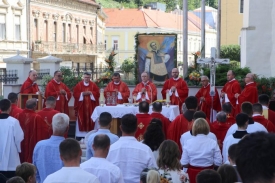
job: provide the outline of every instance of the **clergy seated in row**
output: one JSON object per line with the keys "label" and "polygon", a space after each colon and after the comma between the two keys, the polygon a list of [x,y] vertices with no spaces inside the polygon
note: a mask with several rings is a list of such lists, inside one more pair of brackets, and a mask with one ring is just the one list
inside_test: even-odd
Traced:
{"label": "clergy seated in row", "polygon": [[55,172],[63,167],[63,164],[60,158],[59,153],[59,146],[61,142],[65,139],[64,134],[68,132],[69,126],[69,118],[66,114],[62,113],[58,113],[53,116],[52,123],[53,134],[52,135],[49,139],[39,141],[36,145],[34,149],[33,156],[33,164],[36,166],[37,170],[36,179],[38,183],[43,183],[43,182],[47,176]]}
{"label": "clergy seated in row", "polygon": [[111,143],[110,138],[105,134],[99,134],[94,137],[94,138],[92,146],[94,154],[91,158],[81,164],[80,167],[84,170],[98,177],[99,181],[103,183],[124,183],[124,180],[122,176],[122,173],[118,166],[115,165],[107,160],[106,159],[107,155],[108,155]]}
{"label": "clergy seated in row", "polygon": [[153,118],[157,118],[161,120],[162,124],[162,128],[166,138],[167,138],[167,132],[170,124],[170,120],[163,115],[161,114],[162,110],[162,103],[160,102],[154,102],[152,106],[152,110],[153,112],[151,113],[151,117]]}
{"label": "clergy seated in row", "polygon": [[36,174],[37,170],[35,166],[34,165],[30,163],[25,162],[23,163],[22,164],[17,166],[16,169],[16,173],[15,171],[16,176],[21,177],[25,182],[26,183],[36,183],[36,182],[40,183],[40,182],[36,180]]}
{"label": "clergy seated in row", "polygon": [[99,179],[96,176],[89,173],[80,168],[80,166],[82,151],[79,142],[74,139],[70,138],[68,138],[61,142],[59,146],[60,157],[64,165],[61,169],[47,176],[44,182],[45,183],[55,183],[60,182],[64,183],[68,182],[81,183],[99,183]]}
{"label": "clergy seated in row", "polygon": [[231,125],[231,123],[228,123],[227,120],[227,114],[224,112],[223,111],[219,112],[216,116],[216,121],[211,124],[213,130],[212,132],[216,135],[219,147],[220,147],[221,150],[222,148],[224,139],[227,132]]}
{"label": "clergy seated in row", "polygon": [[238,183],[239,182],[243,182],[242,181],[240,177],[239,173],[237,169],[236,162],[236,158],[237,158],[236,156],[237,144],[232,144],[228,149],[228,162],[229,162],[231,166],[233,166],[237,174]]}
{"label": "clergy seated in row", "polygon": [[11,102],[11,110],[9,114],[11,117],[15,117],[17,114],[22,112],[23,111],[22,109],[18,107],[18,94],[17,94],[13,92],[12,92],[8,94],[8,98]]}
{"label": "clergy seated in row", "polygon": [[50,127],[49,133],[49,137],[53,134],[52,123],[53,116],[58,113],[60,113],[59,111],[55,110],[56,103],[56,99],[53,97],[51,96],[47,98],[45,103],[46,107],[36,113],[41,116],[44,120]]}
{"label": "clergy seated in row", "polygon": [[189,176],[190,183],[195,183],[196,177],[197,174],[201,171],[205,169],[213,169],[215,165],[216,166],[220,166],[222,163],[222,159],[221,152],[218,145],[216,141],[210,138],[207,138],[208,133],[210,132],[210,128],[209,125],[206,120],[202,118],[197,118],[194,122],[192,129],[192,133],[195,137],[188,140],[184,143],[183,151],[182,156],[180,161],[183,166],[183,167],[188,168],[187,172]]}
{"label": "clergy seated in row", "polygon": [[21,144],[21,149],[20,158],[21,162],[27,162],[32,163],[32,157],[34,148],[37,142],[49,138],[49,131],[50,127],[48,125],[40,115],[39,115],[35,112],[37,105],[37,99],[33,98],[26,101],[26,108],[20,113],[16,115],[16,117],[19,121],[22,129],[24,133],[24,139]]}
{"label": "clergy seated in row", "polygon": [[145,101],[143,101],[139,103],[139,112],[140,113],[136,114],[138,124],[137,127],[137,132],[135,133],[135,137],[136,137],[138,141],[142,141],[144,139],[143,136],[148,125],[152,119],[151,115],[147,113],[149,113],[149,103]]}
{"label": "clergy seated in row", "polygon": [[226,102],[222,104],[222,111],[225,112],[227,117],[226,116],[227,120],[226,118],[226,123],[230,123],[231,125],[235,124],[235,118],[236,117],[232,116],[232,107],[230,103],[228,102]]}
{"label": "clergy seated in row", "polygon": [[270,104],[270,99],[268,95],[266,94],[261,94],[260,96],[259,94],[258,101],[262,106],[263,108],[263,114],[265,118],[269,120],[275,125],[275,113],[274,111],[269,109],[268,107]]}
{"label": "clergy seated in row", "polygon": [[146,145],[137,141],[135,134],[137,130],[137,119],[135,115],[131,114],[125,114],[121,119],[121,124],[120,129],[121,127],[122,135],[118,141],[111,145],[107,158],[107,160],[119,167],[122,172],[122,174],[125,183],[135,183],[139,182],[140,175],[141,171],[145,168],[153,167],[157,167],[155,159],[153,154],[150,148]]}
{"label": "clergy seated in row", "polygon": [[107,97],[106,92],[110,92],[114,91],[117,92],[117,104],[119,104],[128,103],[128,99],[130,95],[130,91],[126,83],[122,81],[119,73],[115,72],[112,77],[112,81],[106,86],[104,90],[104,95],[106,99]]}
{"label": "clergy seated in row", "polygon": [[[244,102],[241,107],[242,113],[244,113],[248,115],[249,119],[247,130],[248,133],[252,133],[254,132],[261,131],[268,132],[266,128],[261,124],[253,120],[252,116],[253,114],[253,107],[251,103],[249,102]],[[237,124],[235,123],[229,128],[226,134],[225,138],[230,135],[234,133],[238,128]]]}
{"label": "clergy seated in row", "polygon": [[0,102],[0,108],[2,112],[0,115],[0,125],[1,123],[0,132],[0,155],[1,153],[0,160],[0,174],[3,174],[6,178],[10,178],[14,176],[15,176],[15,172],[16,168],[20,163],[19,153],[21,152],[21,142],[24,138],[24,134],[22,128],[21,128],[18,120],[8,115],[11,109],[11,102],[7,99],[2,99]]}
{"label": "clergy seated in row", "polygon": [[197,98],[193,96],[188,96],[185,101],[185,105],[187,109],[184,113],[177,116],[174,120],[169,126],[167,134],[168,134],[167,139],[168,139],[175,141],[178,145],[181,153],[182,151],[180,142],[180,138],[182,134],[192,129],[193,121],[193,116],[197,109]]}
{"label": "clergy seated in row", "polygon": [[[184,147],[184,143],[188,140],[192,138],[194,138],[194,136],[192,134],[192,130],[188,131],[182,134],[180,138],[181,147],[183,148]],[[196,119],[202,118],[206,120],[206,114],[202,111],[198,111],[196,112],[195,112],[193,116],[193,121],[192,119],[193,123]],[[207,135],[207,137],[212,139],[216,141],[217,143],[217,139],[214,133],[210,132]]]}
{"label": "clergy seated in row", "polygon": [[226,163],[228,160],[228,151],[229,147],[233,144],[237,144],[244,136],[248,134],[248,133],[246,130],[248,126],[249,119],[248,115],[243,113],[239,113],[236,117],[236,123],[238,127],[238,129],[232,134],[226,137],[223,143],[223,147],[222,151],[223,157],[223,163]]}
{"label": "clergy seated in row", "polygon": [[108,136],[110,139],[111,144],[115,143],[119,138],[118,136],[110,132],[111,123],[112,121],[112,117],[110,113],[106,112],[102,112],[99,117],[99,121],[100,127],[97,131],[93,132],[88,136],[86,136],[87,140],[86,154],[86,158],[87,160],[94,156],[94,149],[92,148],[95,136],[100,134],[104,134]]}
{"label": "clergy seated in row", "polygon": [[275,130],[275,127],[273,123],[269,120],[265,118],[262,114],[263,114],[263,108],[261,104],[260,103],[257,103],[253,104],[253,120],[261,124],[266,128],[268,132],[273,132],[274,134]]}

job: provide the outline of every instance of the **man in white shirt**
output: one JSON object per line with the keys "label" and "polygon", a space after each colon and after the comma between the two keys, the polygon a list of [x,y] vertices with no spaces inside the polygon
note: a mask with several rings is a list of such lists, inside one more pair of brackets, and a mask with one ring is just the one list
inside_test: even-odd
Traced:
{"label": "man in white shirt", "polygon": [[122,172],[123,178],[124,178],[124,182],[129,183],[136,183],[140,181],[140,175],[141,171],[145,168],[152,167],[157,167],[155,159],[153,154],[150,148],[146,145],[137,141],[138,140],[134,137],[137,129],[137,119],[135,115],[131,114],[125,114],[121,120],[121,124],[120,128],[122,132],[122,137],[118,141],[111,145],[107,159],[108,160],[118,166]]}
{"label": "man in white shirt", "polygon": [[100,182],[105,183],[124,183],[124,182],[121,171],[118,167],[107,160],[106,159],[107,156],[109,151],[110,145],[110,138],[105,134],[99,134],[94,137],[94,139],[92,147],[94,150],[94,157],[92,157],[88,160],[82,163],[80,166],[82,169],[98,177]]}
{"label": "man in white shirt", "polygon": [[[242,113],[247,114],[249,118],[248,125],[247,129],[246,129],[248,133],[254,133],[252,132],[262,131],[267,132],[267,130],[264,126],[257,122],[253,121],[252,114],[253,116],[253,105],[249,102],[244,102],[241,107],[241,109]],[[230,135],[234,133],[238,128],[237,124],[235,123],[229,128],[225,137],[225,138]]]}
{"label": "man in white shirt", "polygon": [[7,99],[2,99],[0,102],[0,110],[1,108],[0,121],[1,126],[0,129],[0,173],[2,174],[8,178],[15,176],[15,171],[17,166],[20,165],[20,161],[19,154],[21,151],[21,142],[24,138],[24,134],[22,130],[18,120],[8,115],[11,109],[11,102]]}
{"label": "man in white shirt", "polygon": [[226,137],[223,143],[223,152],[222,150],[223,158],[223,162],[225,163],[228,159],[228,151],[229,147],[233,144],[237,144],[244,136],[248,134],[246,130],[247,128],[249,119],[247,114],[241,113],[239,113],[236,117],[236,123],[238,126],[238,130],[234,133],[233,134]]}
{"label": "man in white shirt", "polygon": [[64,164],[64,167],[54,173],[49,175],[45,180],[44,183],[75,183],[100,183],[97,177],[83,170],[79,167],[82,153],[79,143],[74,139],[70,138],[66,139],[60,144],[59,149],[60,153],[60,157]]}

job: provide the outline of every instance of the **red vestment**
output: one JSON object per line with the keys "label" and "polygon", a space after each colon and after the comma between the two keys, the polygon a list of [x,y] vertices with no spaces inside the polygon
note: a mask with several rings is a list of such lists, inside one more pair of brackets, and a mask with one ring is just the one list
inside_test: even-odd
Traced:
{"label": "red vestment", "polygon": [[181,153],[182,151],[182,146],[181,148],[180,138],[182,134],[186,132],[191,130],[193,125],[193,120],[192,122],[193,114],[196,112],[194,111],[188,111],[188,110],[183,114],[181,114],[174,119],[173,122],[170,123],[167,134],[167,139],[169,139],[174,141],[177,143],[180,150]]}
{"label": "red vestment", "polygon": [[153,118],[149,115],[151,114],[136,114],[138,126],[137,125],[137,130],[135,134],[135,137],[138,141],[142,141],[144,138],[143,137],[147,127],[152,119]]}
{"label": "red vestment", "polygon": [[213,130],[210,131],[215,134],[217,138],[218,144],[221,150],[222,150],[223,144],[224,139],[228,130],[232,124],[227,122],[218,122],[216,121],[212,123],[211,126]]}
{"label": "red vestment", "polygon": [[269,120],[265,118],[265,117],[261,115],[256,115],[258,116],[253,116],[253,120],[256,122],[260,123],[261,124],[266,128],[268,132],[273,132],[274,134],[275,130],[275,127],[273,123]]}
{"label": "red vestment", "polygon": [[[200,108],[200,110],[204,112],[205,113],[207,118],[210,119],[211,113],[212,101],[212,97],[210,95],[210,85],[209,83],[206,87],[202,87],[197,93],[195,96],[197,98]],[[221,106],[219,98],[219,95],[217,90],[215,87],[215,96],[213,98],[213,110],[214,110],[218,112],[221,110]],[[203,101],[200,100],[201,97],[204,97],[205,100]]]}
{"label": "red vestment", "polygon": [[156,118],[161,120],[162,122],[162,128],[165,135],[165,138],[167,138],[167,133],[170,123],[171,123],[169,119],[164,116],[160,113],[156,112],[153,112],[151,115],[152,118]]}
{"label": "red vestment", "polygon": [[273,110],[267,109],[263,109],[265,112],[265,110],[269,110],[265,113],[267,114],[266,116],[264,111],[263,115],[263,116],[269,120],[275,125],[275,112]]}
{"label": "red vestment", "polygon": [[128,103],[128,99],[130,95],[130,91],[126,83],[125,83],[121,81],[120,82],[119,84],[114,84],[113,80],[112,82],[108,83],[109,84],[105,87],[104,91],[104,95],[106,99],[106,92],[114,91],[116,90],[121,93],[122,97],[122,99],[117,99],[117,103],[119,104]]}
{"label": "red vestment", "polygon": [[237,114],[235,114],[236,105],[236,101],[237,101],[235,97],[235,94],[238,93],[240,94],[241,92],[241,88],[239,82],[237,80],[233,79],[233,80],[227,82],[224,86],[221,91],[222,92],[226,93],[230,103],[232,107],[231,114],[234,118]]}
{"label": "red vestment", "polygon": [[231,125],[235,124],[236,120],[235,119],[231,114],[227,114],[227,118],[226,123],[230,123]]}
{"label": "red vestment", "polygon": [[174,91],[170,97],[171,106],[172,105],[178,105],[181,112],[182,110],[182,105],[185,101],[185,100],[188,96],[188,92],[189,90],[187,85],[185,81],[181,78],[177,79],[179,80],[173,80],[175,79],[171,78],[167,80],[166,80],[163,86],[163,88],[161,92],[164,100],[166,99],[166,91],[171,89],[172,86],[175,86],[177,90],[178,96],[179,97],[177,97],[175,92]]}
{"label": "red vestment", "polygon": [[[69,112],[68,103],[70,100],[71,96],[71,92],[69,88],[63,83],[62,82],[58,83],[53,79],[47,84],[45,92],[45,96],[46,98],[50,96],[52,96],[56,98],[56,105],[55,110],[59,111],[68,115],[69,117]],[[62,89],[66,91],[66,95],[60,94],[60,90]]]}
{"label": "red vestment", "polygon": [[24,139],[21,143],[21,149],[20,158],[21,162],[27,162],[32,163],[32,157],[34,148],[37,142],[49,138],[49,127],[46,122],[42,119],[40,115],[36,114],[34,110],[24,109],[21,113],[17,114],[16,117],[19,121],[22,129],[24,133]]}
{"label": "red vestment", "polygon": [[[153,82],[148,81],[148,83],[144,84],[143,82],[139,83],[135,88],[132,93],[133,96],[137,96],[140,91],[141,93],[142,88],[145,88],[146,89],[149,100],[146,99],[147,102],[150,103],[155,102],[153,101],[157,100],[157,91],[156,87]],[[135,102],[141,102],[143,98],[144,99],[146,98],[146,94],[142,93],[141,96],[142,97]]]}
{"label": "red vestment", "polygon": [[236,114],[240,113],[241,109],[241,106],[243,102],[249,102],[253,104],[258,102],[258,91],[256,85],[256,83],[254,82],[248,84],[247,83],[245,87],[239,96],[238,97],[238,103],[236,107]]}
{"label": "red vestment", "polygon": [[38,85],[34,82],[28,77],[26,81],[25,81],[21,87],[20,92],[22,94],[37,94],[35,93],[39,92],[39,90]]}
{"label": "red vestment", "polygon": [[15,118],[15,117],[17,114],[22,112],[23,110],[16,105],[18,104],[11,104],[11,110],[9,114],[11,116]]}
{"label": "red vestment", "polygon": [[37,114],[41,116],[42,120],[43,118],[44,120],[50,127],[49,131],[49,135],[50,137],[53,133],[52,124],[52,119],[55,114],[60,113],[60,112],[51,108],[43,108],[43,109],[37,112]]}
{"label": "red vestment", "polygon": [[[97,85],[91,81],[89,81],[89,85],[85,86],[83,81],[81,81],[75,86],[73,95],[75,99],[74,105],[74,109],[77,115],[77,118],[79,126],[79,130],[88,132],[94,129],[95,124],[91,118],[91,116],[94,110],[99,104],[99,98],[100,94],[99,89]],[[82,95],[81,92],[91,91],[94,97],[95,101],[91,99],[91,95]],[[83,100],[79,101],[81,95],[83,96]]]}

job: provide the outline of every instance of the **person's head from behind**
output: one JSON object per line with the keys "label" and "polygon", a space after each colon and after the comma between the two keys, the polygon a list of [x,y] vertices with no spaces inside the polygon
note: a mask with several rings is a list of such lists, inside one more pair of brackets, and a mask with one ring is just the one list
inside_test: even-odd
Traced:
{"label": "person's head from behind", "polygon": [[153,170],[149,170],[147,174],[146,183],[159,183],[160,181],[160,175],[158,171],[151,169]]}
{"label": "person's head from behind", "polygon": [[108,154],[110,146],[110,138],[105,134],[99,134],[94,137],[94,141],[92,147],[94,150],[94,157],[99,157],[106,158]]}
{"label": "person's head from behind", "polygon": [[195,120],[192,127],[192,135],[195,136],[201,134],[208,135],[209,131],[210,133],[210,128],[206,120],[202,118],[199,118]]}
{"label": "person's head from behind", "polygon": [[239,113],[236,117],[236,123],[239,129],[240,129],[240,128],[245,130],[247,128],[249,119],[248,115],[244,113]]}
{"label": "person's head from behind", "polygon": [[196,181],[198,183],[222,183],[222,181],[221,177],[217,172],[213,170],[207,169],[208,170],[203,170],[199,173],[197,174]]}
{"label": "person's head from behind", "polygon": [[253,105],[253,114],[258,114],[262,115],[263,111],[263,108],[261,104],[260,103],[256,103],[254,104]]}
{"label": "person's head from behind", "polygon": [[54,115],[52,119],[52,123],[53,135],[58,136],[64,136],[64,135],[67,131],[69,127],[69,116],[67,114],[63,113],[58,113]]}
{"label": "person's head from behind", "polygon": [[[140,176],[140,183],[148,183],[147,180],[149,181],[147,178],[149,176],[150,178],[150,183],[156,183],[154,182],[158,180],[157,177],[157,173],[159,176],[159,173],[156,168],[144,168],[141,173]],[[155,171],[150,173],[149,173],[150,171]],[[156,182],[158,183],[160,181]]]}
{"label": "person's head from behind", "polygon": [[170,140],[166,140],[162,142],[159,148],[159,156],[157,160],[157,164],[160,169],[164,169],[168,168],[171,170],[180,170],[181,168],[181,164],[179,160],[180,156],[180,152],[178,146],[174,141]]}
{"label": "person's head from behind", "polygon": [[157,150],[162,142],[165,140],[165,136],[162,127],[162,123],[160,119],[154,118],[153,118],[147,127],[145,132],[144,134],[144,138],[143,143],[149,146],[153,152],[154,151]]}
{"label": "person's head from behind", "polygon": [[160,102],[154,102],[152,105],[152,109],[155,113],[156,112],[160,113],[162,110],[162,103]]}
{"label": "person's head from behind", "polygon": [[75,164],[79,165],[80,164],[80,160],[82,153],[79,143],[79,142],[74,139],[70,138],[67,138],[60,143],[59,147],[60,157],[63,162],[65,166],[66,168],[66,166],[70,167],[71,165],[72,164],[76,165]]}
{"label": "person's head from behind", "polygon": [[110,113],[106,112],[102,112],[99,117],[99,123],[101,128],[108,128],[108,130],[111,126],[112,116]]}
{"label": "person's head from behind", "polygon": [[139,103],[139,112],[142,113],[148,113],[149,111],[149,103],[145,101],[143,101]]}
{"label": "person's head from behind", "polygon": [[17,176],[13,177],[7,180],[6,183],[28,183],[24,181],[23,178],[19,177],[20,176]]}
{"label": "person's head from behind", "polygon": [[222,181],[222,183],[231,183],[238,182],[238,179],[236,171],[232,165],[224,164],[223,165],[219,167],[217,171],[221,177]]}
{"label": "person's head from behind", "polygon": [[37,103],[37,99],[36,98],[32,98],[28,100],[27,99],[26,106],[25,105],[26,109],[32,110],[36,110]]}
{"label": "person's head from behind", "polygon": [[228,159],[230,163],[230,165],[236,165],[236,154],[237,144],[233,144],[229,147],[228,152]]}
{"label": "person's head from behind", "polygon": [[242,179],[243,183],[271,183],[275,182],[275,155],[274,157],[275,151],[275,134],[271,133],[261,132],[256,132],[247,135],[242,139],[238,143],[236,151],[236,161],[237,169]]}
{"label": "person's head from behind", "polygon": [[221,111],[217,113],[216,118],[217,122],[224,123],[227,121],[227,116],[226,112],[222,111]]}
{"label": "person's head from behind", "polygon": [[122,132],[122,136],[134,136],[137,129],[137,119],[135,115],[131,114],[128,114],[124,115],[121,119],[121,123],[120,128]]}
{"label": "person's head from behind", "polygon": [[3,114],[5,111],[5,113],[9,113],[11,109],[11,104],[10,100],[6,99],[2,99],[0,102],[0,108]]}
{"label": "person's head from behind", "polygon": [[232,107],[230,103],[228,102],[224,102],[226,103],[222,104],[222,111],[228,114],[230,114],[232,110]]}
{"label": "person's head from behind", "polygon": [[262,94],[258,96],[258,101],[261,105],[268,106],[269,104],[269,99],[270,99],[268,95],[266,94]]}
{"label": "person's head from behind", "polygon": [[194,121],[199,118],[207,119],[206,118],[206,114],[202,111],[196,111],[193,116],[193,121]]}
{"label": "person's head from behind", "polygon": [[193,96],[190,96],[186,98],[185,101],[186,108],[189,110],[197,110],[197,106],[198,102],[197,103],[197,98]]}
{"label": "person's head from behind", "polygon": [[54,109],[56,105],[56,98],[52,96],[49,96],[46,100],[45,104],[47,108],[50,108]]}
{"label": "person's head from behind", "polygon": [[253,107],[251,103],[249,102],[243,102],[241,106],[241,112],[246,114],[250,117],[252,117],[253,113]]}
{"label": "person's head from behind", "polygon": [[12,104],[17,104],[18,99],[18,95],[16,93],[12,92],[8,94],[8,98]]}
{"label": "person's head from behind", "polygon": [[26,183],[35,183],[36,181],[36,167],[32,164],[26,162],[22,163],[23,164],[17,166],[16,169],[16,173],[15,171],[16,176],[18,176],[22,178]]}

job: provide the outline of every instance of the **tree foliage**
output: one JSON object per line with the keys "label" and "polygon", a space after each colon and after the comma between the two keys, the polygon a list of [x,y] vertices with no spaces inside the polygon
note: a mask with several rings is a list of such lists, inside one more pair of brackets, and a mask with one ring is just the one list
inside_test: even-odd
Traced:
{"label": "tree foliage", "polygon": [[229,58],[230,60],[239,61],[240,63],[240,46],[238,45],[228,45],[224,46],[221,46],[220,57],[221,58]]}

